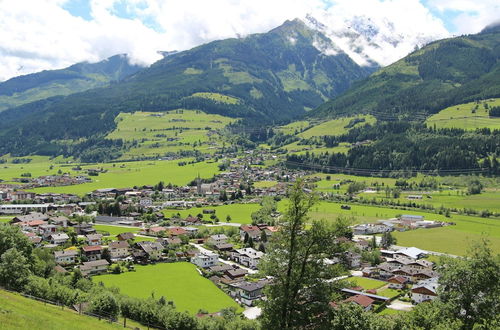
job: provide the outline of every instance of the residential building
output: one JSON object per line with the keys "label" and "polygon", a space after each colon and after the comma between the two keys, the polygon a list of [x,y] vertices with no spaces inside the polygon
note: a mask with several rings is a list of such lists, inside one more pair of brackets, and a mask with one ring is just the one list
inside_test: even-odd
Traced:
{"label": "residential building", "polygon": [[215,234],[217,235],[213,235],[209,236],[208,241],[207,239],[207,244],[212,245],[214,245],[222,243],[226,243],[228,238],[225,234]]}
{"label": "residential building", "polygon": [[75,250],[65,250],[63,251],[55,251],[54,253],[54,257],[57,264],[62,265],[66,265],[75,264],[78,256],[78,252]]}
{"label": "residential building", "polygon": [[128,257],[130,255],[129,250],[130,246],[127,241],[114,241],[109,244],[109,248],[110,254],[112,259],[119,259]]}
{"label": "residential building", "polygon": [[201,268],[206,268],[214,266],[218,263],[218,254],[212,253],[200,253],[192,258],[191,257],[191,262]]}
{"label": "residential building", "polygon": [[80,264],[80,269],[83,275],[86,276],[98,274],[106,273],[108,268],[109,264],[107,260],[102,259],[100,260],[85,262],[81,265]]}
{"label": "residential building", "polygon": [[430,301],[436,299],[438,295],[437,293],[438,283],[438,277],[432,278],[420,281],[412,287],[411,292],[411,296],[413,301],[418,304],[426,301]]}
{"label": "residential building", "polygon": [[87,235],[86,238],[87,244],[90,246],[101,245],[102,237],[102,235],[100,234],[89,234],[91,235]]}
{"label": "residential building", "polygon": [[82,249],[82,256],[83,256],[89,261],[93,261],[101,259],[102,255],[102,248],[99,244],[94,246],[83,246]]}
{"label": "residential building", "polygon": [[66,243],[69,239],[69,236],[65,233],[57,233],[49,236],[50,241],[52,244],[59,245]]}

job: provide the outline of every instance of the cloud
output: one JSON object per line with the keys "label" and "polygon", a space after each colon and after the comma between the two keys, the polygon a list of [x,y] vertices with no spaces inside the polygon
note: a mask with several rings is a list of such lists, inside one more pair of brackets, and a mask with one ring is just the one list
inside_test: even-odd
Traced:
{"label": "cloud", "polygon": [[[320,18],[332,30],[345,29],[345,25],[353,16],[372,19],[381,31],[380,38],[390,32],[391,24],[395,27],[394,33],[404,35],[407,39],[387,55],[375,47],[370,50],[378,61],[385,64],[406,54],[420,37],[440,35],[444,32],[442,25],[418,0],[306,0],[210,0],[88,0],[90,11],[83,18],[64,9],[69,0],[0,0],[0,81],[18,75],[49,69],[62,68],[81,61],[95,62],[119,53],[128,53],[132,62],[147,66],[160,58],[158,50],[184,50],[213,40],[267,31],[283,23],[286,19],[303,18],[309,13]],[[451,1],[427,0],[432,2],[435,10],[449,10]],[[460,18],[464,25],[473,28],[481,20],[471,16]],[[369,40],[358,37],[356,41],[360,47],[369,48]],[[471,10],[474,1],[462,0],[464,9]],[[395,40],[385,39],[377,42],[389,44]],[[477,6],[473,10],[485,11]],[[339,37],[338,43],[346,42]]]}
{"label": "cloud", "polygon": [[428,0],[429,7],[436,10],[443,15],[450,15],[454,28],[452,32],[458,34],[463,34],[478,33],[485,27],[498,20],[500,16],[500,2],[497,0]]}

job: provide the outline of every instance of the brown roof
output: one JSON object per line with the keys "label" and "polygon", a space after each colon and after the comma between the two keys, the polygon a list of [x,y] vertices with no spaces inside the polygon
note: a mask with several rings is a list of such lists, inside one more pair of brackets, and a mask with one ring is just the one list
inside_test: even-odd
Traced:
{"label": "brown roof", "polygon": [[357,304],[366,308],[367,307],[373,304],[375,300],[374,300],[369,297],[362,295],[356,295],[354,296],[350,297],[344,301],[347,302],[353,302]]}
{"label": "brown roof", "polygon": [[129,246],[128,242],[126,241],[114,241],[109,244],[109,247],[114,249],[119,248],[128,248]]}
{"label": "brown roof", "polygon": [[131,232],[127,232],[119,234],[117,236],[118,239],[123,240],[133,239],[136,236]]}
{"label": "brown roof", "polygon": [[185,229],[179,227],[175,227],[173,228],[169,228],[168,232],[169,230],[170,235],[174,236],[185,235],[187,233]]}
{"label": "brown roof", "polygon": [[98,251],[102,250],[102,247],[99,245],[95,245],[97,246],[83,246],[82,249],[84,252]]}

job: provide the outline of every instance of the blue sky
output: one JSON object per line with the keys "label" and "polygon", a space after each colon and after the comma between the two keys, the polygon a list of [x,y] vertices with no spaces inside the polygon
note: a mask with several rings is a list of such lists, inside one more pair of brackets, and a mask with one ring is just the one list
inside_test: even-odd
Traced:
{"label": "blue sky", "polygon": [[[0,81],[19,75],[47,69],[62,68],[81,61],[96,62],[116,54],[128,53],[131,62],[146,66],[161,58],[157,51],[184,50],[214,40],[265,32],[280,25],[287,19],[302,18],[309,14],[318,19],[333,33],[341,31],[354,16],[372,20],[380,30],[380,39],[401,38],[397,48],[384,49],[385,54],[374,54],[381,65],[386,65],[403,56],[422,43],[452,35],[476,33],[487,25],[500,18],[500,0],[129,0],[0,0]],[[396,30],[387,30],[388,21]]]}

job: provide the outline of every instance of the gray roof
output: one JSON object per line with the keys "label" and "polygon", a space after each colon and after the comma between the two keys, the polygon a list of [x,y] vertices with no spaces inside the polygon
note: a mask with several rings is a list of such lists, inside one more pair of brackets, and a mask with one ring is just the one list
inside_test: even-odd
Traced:
{"label": "gray roof", "polygon": [[412,291],[418,288],[425,288],[434,293],[436,293],[439,285],[438,282],[438,277],[435,277],[424,280],[422,280],[418,282],[412,287]]}
{"label": "gray roof", "polygon": [[83,265],[81,265],[85,268],[88,268],[100,266],[109,265],[109,263],[107,260],[103,259],[94,261],[87,262],[83,262]]}
{"label": "gray roof", "polygon": [[75,250],[67,250],[63,251],[56,251],[55,250],[54,255],[56,258],[66,256],[77,256],[78,254],[79,253]]}

